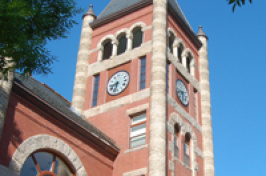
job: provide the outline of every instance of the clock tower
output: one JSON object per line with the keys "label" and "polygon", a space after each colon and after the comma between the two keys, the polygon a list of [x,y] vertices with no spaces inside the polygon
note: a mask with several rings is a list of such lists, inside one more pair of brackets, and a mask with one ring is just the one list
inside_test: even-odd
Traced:
{"label": "clock tower", "polygon": [[115,141],[121,150],[115,161],[113,176],[142,176],[146,175],[153,176],[214,176],[214,166],[212,132],[207,43],[208,38],[200,26],[198,33],[194,33],[176,0],[112,0],[97,18],[91,6],[84,16],[77,62],[72,105],[79,113],[83,114],[84,118],[96,126]]}

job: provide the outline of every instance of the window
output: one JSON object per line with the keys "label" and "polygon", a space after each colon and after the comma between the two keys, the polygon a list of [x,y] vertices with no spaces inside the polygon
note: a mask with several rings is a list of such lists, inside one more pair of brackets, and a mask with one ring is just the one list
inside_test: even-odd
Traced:
{"label": "window", "polygon": [[168,40],[169,44],[169,48],[171,53],[173,53],[173,46],[174,40],[175,38],[173,34],[171,33],[169,37],[169,42]]}
{"label": "window", "polygon": [[146,58],[142,58],[141,61],[140,66],[141,64],[140,73],[140,90],[145,88],[146,74]]}
{"label": "window", "polygon": [[104,46],[103,56],[103,60],[109,59],[112,55],[113,46],[111,42],[111,40],[109,40],[104,44],[103,48]]}
{"label": "window", "polygon": [[169,67],[170,65],[168,61],[166,64],[166,93],[170,92],[169,91]]}
{"label": "window", "polygon": [[57,156],[54,154],[46,152],[37,152],[30,155],[25,162],[21,170],[20,176],[36,176],[34,175],[43,176],[74,176],[73,172],[70,169],[63,160],[62,160]]}
{"label": "window", "polygon": [[125,34],[121,36],[120,36],[119,40],[118,49],[117,53],[118,55],[124,53],[126,51],[127,47],[127,39]]}
{"label": "window", "polygon": [[143,114],[136,116],[131,119],[130,137],[130,148],[133,148],[138,146],[143,145],[146,143],[146,114]]}
{"label": "window", "polygon": [[188,56],[186,59],[186,67],[188,72],[190,73],[191,72],[190,68],[191,60],[191,56]]}
{"label": "window", "polygon": [[182,62],[182,57],[183,47],[180,45],[178,48],[178,59],[181,64]]}
{"label": "window", "polygon": [[195,118],[198,122],[198,93],[196,89],[194,89],[194,107],[195,113],[194,111]]}
{"label": "window", "polygon": [[179,141],[180,127],[178,124],[175,124],[174,128],[175,128],[174,143],[174,156],[178,158],[179,154]]}
{"label": "window", "polygon": [[99,83],[100,76],[99,75],[95,75],[94,77],[94,81],[93,94],[92,107],[96,106],[97,104],[98,95]]}
{"label": "window", "polygon": [[184,163],[188,166],[190,166],[190,138],[191,138],[189,133],[186,133],[185,137],[184,148]]}
{"label": "window", "polygon": [[134,48],[138,47],[142,44],[143,40],[143,33],[140,27],[139,27],[133,30],[133,43],[132,48]]}

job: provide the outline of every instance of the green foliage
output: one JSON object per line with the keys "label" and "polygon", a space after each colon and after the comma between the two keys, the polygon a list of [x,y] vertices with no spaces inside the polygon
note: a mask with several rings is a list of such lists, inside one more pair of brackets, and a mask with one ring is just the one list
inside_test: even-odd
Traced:
{"label": "green foliage", "polygon": [[[24,75],[33,73],[38,74],[47,74],[51,72],[51,64],[56,60],[55,56],[50,55],[50,53],[45,47],[47,41],[61,38],[65,38],[70,29],[76,22],[72,19],[76,14],[81,12],[81,9],[77,8],[74,0],[0,0],[0,72],[6,73],[12,69],[16,69]],[[13,65],[11,66],[7,66],[6,59],[4,58],[11,58]]]}
{"label": "green foliage", "polygon": [[[246,0],[228,0],[228,4],[232,4],[233,5],[232,9],[234,13],[236,6],[242,7],[240,6],[245,5],[246,1]],[[248,1],[251,3],[252,3],[252,0],[247,0]]]}

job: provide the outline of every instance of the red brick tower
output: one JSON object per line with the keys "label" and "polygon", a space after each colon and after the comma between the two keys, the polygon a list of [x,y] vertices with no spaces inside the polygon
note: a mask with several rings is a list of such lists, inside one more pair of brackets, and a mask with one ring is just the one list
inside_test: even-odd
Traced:
{"label": "red brick tower", "polygon": [[207,37],[201,29],[197,36],[192,30],[176,0],[112,0],[97,18],[91,8],[84,16],[84,22],[81,37],[81,42],[78,57],[73,97],[73,106],[84,115],[86,119],[112,138],[122,148],[115,162],[113,176],[165,175],[170,176],[214,176],[214,171],[212,141],[212,134],[209,93],[208,70]]}

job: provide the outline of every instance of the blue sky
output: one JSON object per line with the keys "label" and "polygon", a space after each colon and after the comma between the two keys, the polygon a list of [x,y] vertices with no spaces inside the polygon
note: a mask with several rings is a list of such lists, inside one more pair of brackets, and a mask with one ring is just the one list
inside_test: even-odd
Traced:
{"label": "blue sky", "polygon": [[[241,8],[236,8],[235,13],[232,13],[231,7],[227,5],[226,0],[177,0],[195,33],[201,24],[209,39],[210,80],[211,86],[212,110],[214,138],[214,149],[216,176],[266,176],[266,143],[265,139],[266,131],[266,105],[265,101],[266,77],[265,69],[266,61],[266,21],[266,0],[254,0],[253,5],[248,4]],[[67,39],[53,41],[48,44],[51,53],[58,56],[58,61],[52,67],[54,73],[47,76],[33,76],[38,80],[45,83],[62,95],[71,101],[73,86],[77,54],[81,28],[81,15],[75,18],[79,23],[71,31]],[[97,16],[110,0],[78,0],[78,5],[87,10],[89,4],[93,4]]]}

